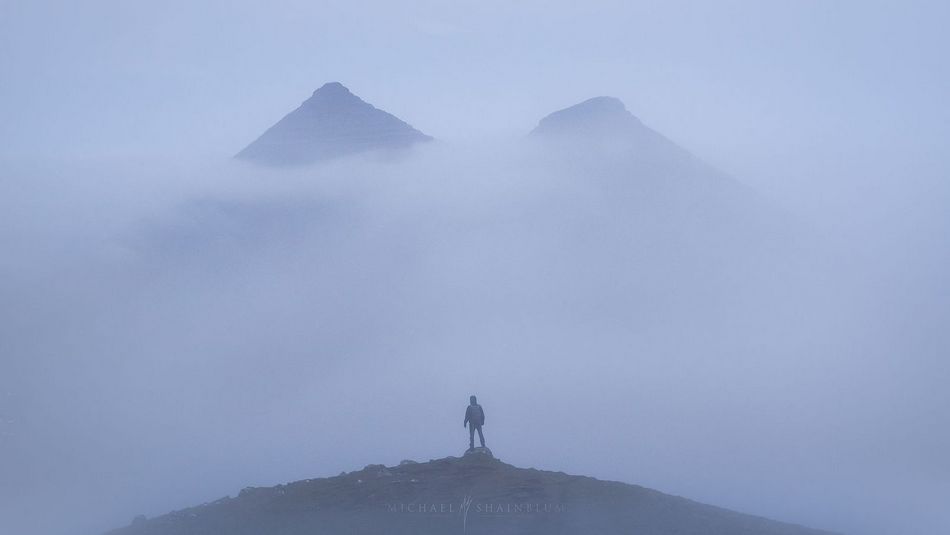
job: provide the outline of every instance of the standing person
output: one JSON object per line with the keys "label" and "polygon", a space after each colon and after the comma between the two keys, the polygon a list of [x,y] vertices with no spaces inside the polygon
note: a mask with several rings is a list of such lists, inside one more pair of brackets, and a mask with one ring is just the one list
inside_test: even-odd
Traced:
{"label": "standing person", "polygon": [[485,421],[485,416],[484,411],[478,403],[475,394],[470,397],[470,403],[466,410],[463,427],[467,425],[469,429],[470,439],[470,445],[469,450],[474,450],[474,435],[477,430],[481,447],[485,448],[485,442],[482,431],[482,427]]}

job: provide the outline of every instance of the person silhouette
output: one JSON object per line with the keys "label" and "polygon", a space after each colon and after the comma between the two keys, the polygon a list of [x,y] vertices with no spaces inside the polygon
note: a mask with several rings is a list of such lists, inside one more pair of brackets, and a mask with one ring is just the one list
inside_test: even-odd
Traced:
{"label": "person silhouette", "polygon": [[484,411],[478,403],[475,394],[470,397],[470,403],[466,410],[463,427],[468,426],[470,437],[470,443],[469,450],[474,450],[474,435],[477,430],[479,438],[481,447],[485,448],[485,442],[482,430],[485,420],[485,416]]}

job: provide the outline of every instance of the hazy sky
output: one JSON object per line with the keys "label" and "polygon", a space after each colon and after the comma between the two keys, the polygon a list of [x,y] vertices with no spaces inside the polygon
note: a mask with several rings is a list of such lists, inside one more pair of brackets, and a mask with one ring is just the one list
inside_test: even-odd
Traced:
{"label": "hazy sky", "polygon": [[5,2],[1,3],[3,153],[80,151],[84,153],[163,152],[170,148],[232,153],[327,80],[341,81],[367,100],[402,117],[428,134],[445,138],[492,132],[522,132],[549,111],[593,95],[608,94],[624,99],[633,112],[671,136],[727,159],[736,151],[799,150],[833,137],[838,145],[860,146],[883,137],[898,145],[908,135],[946,133],[948,112],[938,104],[949,87],[944,23],[949,12],[944,2],[657,2],[484,2],[464,4],[439,2],[244,2],[172,2]]}
{"label": "hazy sky", "polygon": [[[457,455],[466,438],[458,427],[468,394],[479,393],[490,416],[486,436],[503,461],[621,480],[760,515],[851,533],[877,535],[931,534],[950,530],[950,420],[948,416],[950,217],[948,6],[943,2],[413,2],[57,2],[0,0],[0,502],[0,531],[57,535],[118,526],[139,512],[154,515],[256,486],[337,473],[372,463]],[[644,122],[755,189],[795,226],[796,245],[770,256],[703,233],[655,206],[626,207],[553,168],[534,167],[512,148],[544,115],[595,95],[616,95]],[[327,81],[340,81],[361,97],[442,141],[403,165],[351,163],[277,174],[238,165],[228,159]],[[686,254],[660,238],[684,239]]]}
{"label": "hazy sky", "polygon": [[[450,139],[526,132],[544,114],[597,94],[620,97],[634,114],[715,164],[764,189],[786,195],[824,186],[843,160],[851,163],[893,155],[889,161],[920,160],[940,153],[950,130],[950,114],[942,100],[950,88],[946,33],[942,25],[950,14],[946,2],[805,1],[787,2],[482,2],[465,4],[438,2],[267,2],[59,2],[0,1],[0,156],[80,154],[84,157],[199,152],[223,157],[237,152],[326,81],[339,80],[368,101],[399,116],[431,136]],[[876,162],[860,172],[873,174],[882,166]]]}

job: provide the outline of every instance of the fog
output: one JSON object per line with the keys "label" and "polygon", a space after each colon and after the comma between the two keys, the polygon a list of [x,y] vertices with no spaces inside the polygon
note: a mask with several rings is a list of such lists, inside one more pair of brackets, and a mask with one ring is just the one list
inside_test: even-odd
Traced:
{"label": "fog", "polygon": [[[469,394],[477,394],[487,413],[486,439],[498,457],[509,463],[629,482],[748,513],[853,534],[939,533],[950,529],[950,423],[947,394],[950,303],[947,161],[946,38],[937,34],[946,8],[922,3],[894,8],[857,3],[729,4],[719,7],[606,4],[584,8],[557,4],[465,7],[240,2],[135,6],[110,1],[76,5],[35,2],[1,4],[0,167],[0,531],[54,535],[103,532],[141,513],[151,516],[236,493],[243,487],[332,475],[373,464],[459,455],[467,444],[460,423]],[[277,171],[230,160],[237,151],[323,83],[337,78],[368,101],[438,139],[398,159],[369,156]],[[602,93],[621,97],[635,115],[725,173],[709,183],[668,183],[600,161],[594,153],[553,150],[524,137],[545,114]]]}

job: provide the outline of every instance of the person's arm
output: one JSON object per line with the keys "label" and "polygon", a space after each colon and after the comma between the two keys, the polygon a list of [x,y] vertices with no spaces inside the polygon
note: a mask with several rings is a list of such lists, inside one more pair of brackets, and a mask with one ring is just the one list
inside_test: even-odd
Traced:
{"label": "person's arm", "polygon": [[481,406],[480,409],[482,414],[481,415],[482,425],[484,425],[486,421],[485,416],[485,412],[483,408]]}
{"label": "person's arm", "polygon": [[469,422],[471,414],[471,411],[470,406],[466,408],[465,418],[463,422],[463,427],[467,426],[468,421]]}

